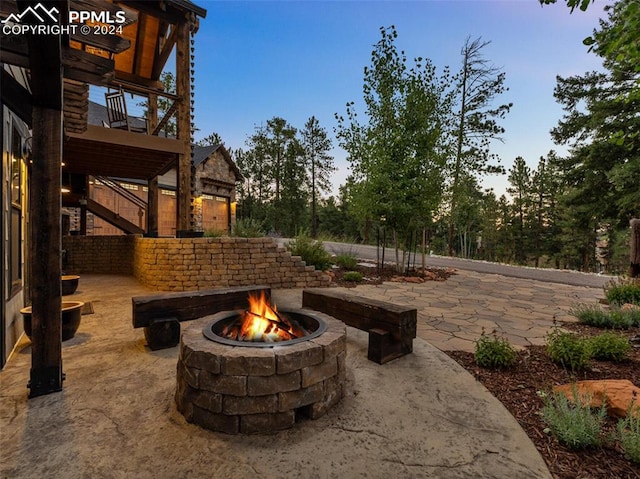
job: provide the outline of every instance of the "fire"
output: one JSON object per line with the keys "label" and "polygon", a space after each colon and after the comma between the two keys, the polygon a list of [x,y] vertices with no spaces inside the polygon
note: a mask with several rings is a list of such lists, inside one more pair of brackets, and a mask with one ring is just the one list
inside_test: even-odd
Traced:
{"label": "fire", "polygon": [[274,342],[293,339],[297,336],[294,332],[291,324],[287,318],[277,312],[276,305],[271,306],[263,293],[259,296],[249,295],[249,309],[243,314],[242,323],[235,339],[242,341],[251,341]]}

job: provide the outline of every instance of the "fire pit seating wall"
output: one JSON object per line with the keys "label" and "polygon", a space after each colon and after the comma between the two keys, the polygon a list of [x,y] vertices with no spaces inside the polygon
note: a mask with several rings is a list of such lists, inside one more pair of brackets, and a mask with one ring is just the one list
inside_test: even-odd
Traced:
{"label": "fire pit seating wall", "polygon": [[244,309],[248,308],[248,298],[250,294],[260,295],[262,293],[269,299],[271,294],[271,288],[263,285],[211,290],[192,291],[132,297],[132,315],[134,328],[144,328],[144,334],[150,349],[155,350],[177,346],[180,340],[180,322],[197,319],[223,311]]}
{"label": "fire pit seating wall", "polygon": [[318,289],[304,289],[303,294],[303,307],[322,312],[342,321],[346,324],[369,333],[368,352],[368,359],[379,364],[383,364],[412,352],[413,348],[412,341],[416,337],[417,321],[417,309],[381,301],[356,296],[351,294],[333,290],[316,288]]}

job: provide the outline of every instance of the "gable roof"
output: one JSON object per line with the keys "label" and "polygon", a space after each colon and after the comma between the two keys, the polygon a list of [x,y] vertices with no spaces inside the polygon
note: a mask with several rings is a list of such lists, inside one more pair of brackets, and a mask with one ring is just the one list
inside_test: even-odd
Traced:
{"label": "gable roof", "polygon": [[239,169],[231,157],[228,151],[223,144],[219,144],[215,145],[205,146],[192,145],[193,153],[193,163],[195,167],[206,161],[207,159],[217,151],[219,151],[231,169],[233,171],[237,181],[241,181],[244,179]]}

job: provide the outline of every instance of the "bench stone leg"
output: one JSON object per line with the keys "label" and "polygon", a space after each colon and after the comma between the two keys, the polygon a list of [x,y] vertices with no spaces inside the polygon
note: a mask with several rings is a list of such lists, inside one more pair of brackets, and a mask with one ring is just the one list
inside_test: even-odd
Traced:
{"label": "bench stone leg", "polygon": [[401,340],[394,338],[392,333],[378,328],[369,329],[368,354],[368,359],[379,364],[383,364],[412,352],[412,338],[404,338]]}
{"label": "bench stone leg", "polygon": [[151,350],[158,350],[173,347],[178,345],[180,338],[180,324],[177,318],[163,318],[159,319],[151,320],[148,327],[144,327],[144,333],[147,343]]}

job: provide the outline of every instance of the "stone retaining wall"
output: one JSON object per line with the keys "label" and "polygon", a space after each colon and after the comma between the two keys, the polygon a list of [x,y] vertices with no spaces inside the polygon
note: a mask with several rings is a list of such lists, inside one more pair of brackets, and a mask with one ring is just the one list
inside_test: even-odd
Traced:
{"label": "stone retaining wall", "polygon": [[63,270],[68,274],[110,274],[133,275],[133,271],[136,236],[118,235],[120,236],[63,236],[62,240],[63,256]]}
{"label": "stone retaining wall", "polygon": [[329,277],[277,245],[273,238],[145,238],[135,235],[122,236],[64,236],[62,248],[66,250],[63,268],[67,274],[116,274],[133,275],[145,286],[160,291],[183,291],[264,284],[276,288],[296,288],[328,286],[330,281]]}
{"label": "stone retaining wall", "polygon": [[307,266],[299,257],[293,256],[283,248],[279,247],[272,238],[240,238],[222,237],[220,238],[189,238],[173,239],[137,238],[135,244],[134,274],[141,283],[153,289],[164,291],[181,291],[264,284],[276,288],[297,288],[329,285],[329,278],[312,266]]}

